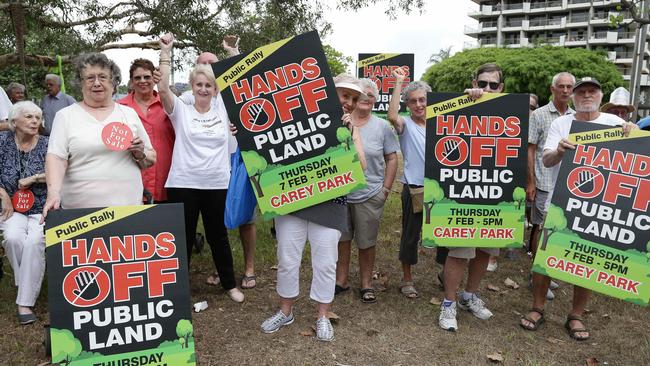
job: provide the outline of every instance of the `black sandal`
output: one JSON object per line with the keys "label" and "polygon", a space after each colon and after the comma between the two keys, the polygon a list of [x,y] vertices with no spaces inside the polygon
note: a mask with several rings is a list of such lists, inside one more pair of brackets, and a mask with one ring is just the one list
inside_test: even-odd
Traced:
{"label": "black sandal", "polygon": [[339,295],[339,294],[347,291],[350,290],[350,286],[346,287],[343,287],[337,284],[335,286],[335,295]]}
{"label": "black sandal", "polygon": [[[585,323],[581,316],[569,314],[565,323],[565,327],[568,332],[570,337],[578,341],[584,341],[590,339],[590,334],[589,330],[585,327]],[[577,321],[582,322],[583,326],[573,328],[569,325],[571,321]],[[580,337],[576,336],[576,333],[588,333],[587,337]]]}
{"label": "black sandal", "polygon": [[540,317],[536,320],[531,317],[527,314],[523,316],[522,317],[521,319],[527,321],[532,324],[532,326],[528,326],[524,325],[520,320],[520,326],[524,329],[530,331],[537,331],[540,326],[545,323],[544,310],[542,309],[533,307],[529,311],[529,313],[534,312],[540,314]]}
{"label": "black sandal", "polygon": [[360,290],[360,294],[361,300],[364,303],[374,303],[377,301],[375,291],[373,288],[364,288]]}

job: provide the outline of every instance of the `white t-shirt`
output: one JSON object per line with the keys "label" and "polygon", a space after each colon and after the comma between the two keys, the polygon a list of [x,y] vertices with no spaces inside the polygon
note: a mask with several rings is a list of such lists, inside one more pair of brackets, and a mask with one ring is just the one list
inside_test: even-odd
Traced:
{"label": "white t-shirt", "polygon": [[8,117],[9,111],[12,105],[12,104],[6,93],[4,89],[0,87],[0,121],[8,119]]}
{"label": "white t-shirt", "polygon": [[[559,143],[562,139],[568,137],[572,123],[575,119],[575,114],[571,114],[559,117],[552,122],[548,132],[548,135],[544,147],[544,151],[551,150],[556,150]],[[619,126],[626,122],[619,117],[608,113],[600,113],[598,118],[589,122],[612,126]],[[554,186],[558,176],[561,164],[561,162],[550,168],[552,173],[552,181],[554,182]],[[552,195],[553,189],[550,190],[549,199]]]}
{"label": "white t-shirt", "polygon": [[142,203],[143,186],[140,169],[129,151],[111,151],[102,141],[101,133],[105,125],[112,122],[122,122],[129,126],[134,137],[140,137],[147,149],[153,149],[150,140],[137,114],[132,108],[115,103],[113,111],[106,119],[99,121],[83,109],[80,104],[76,103],[58,111],[56,115],[49,140],[48,153],[67,160],[68,164],[61,190],[61,203],[64,208],[86,208],[119,205],[137,205]]}
{"label": "white t-shirt", "polygon": [[209,111],[205,113],[199,113],[193,105],[188,105],[175,95],[173,112],[169,116],[176,133],[171,166],[165,188],[174,188],[213,189],[227,189],[230,177],[230,154],[236,150],[237,142],[230,132],[228,116],[225,107],[220,99],[221,103],[212,103]]}

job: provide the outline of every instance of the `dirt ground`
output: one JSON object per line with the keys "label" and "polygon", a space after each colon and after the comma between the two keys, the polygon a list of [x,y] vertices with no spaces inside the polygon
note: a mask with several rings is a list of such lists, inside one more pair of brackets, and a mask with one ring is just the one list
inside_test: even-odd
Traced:
{"label": "dirt ground", "polygon": [[[585,318],[593,336],[588,341],[579,343],[570,339],[563,327],[572,294],[571,286],[564,284],[556,292],[556,299],[547,304],[547,323],[537,332],[524,331],[518,325],[519,318],[530,306],[531,295],[526,285],[530,263],[521,250],[516,261],[501,256],[497,272],[488,274],[482,284],[482,297],[496,316],[487,321],[482,321],[465,312],[459,312],[459,332],[453,333],[442,331],[437,324],[438,306],[430,303],[432,296],[440,300],[443,296],[434,279],[439,269],[435,261],[435,250],[421,248],[419,264],[414,267],[415,283],[420,293],[420,299],[409,300],[397,293],[402,270],[397,258],[400,224],[399,186],[397,183],[385,209],[378,247],[376,270],[386,275],[386,291],[378,293],[378,303],[365,305],[359,301],[358,263],[353,249],[351,281],[352,290],[336,297],[332,310],[341,318],[334,324],[336,339],[330,343],[317,342],[313,336],[305,336],[315,324],[315,305],[308,296],[311,273],[308,252],[304,258],[301,279],[301,294],[294,309],[295,323],[271,335],[260,333],[259,324],[276,310],[277,302],[275,291],[275,244],[269,233],[270,223],[259,222],[256,258],[258,281],[257,288],[245,291],[246,302],[237,304],[228,299],[223,290],[204,284],[205,276],[213,268],[206,249],[192,261],[191,278],[192,302],[207,300],[210,308],[193,316],[198,365],[474,365],[491,364],[486,355],[500,353],[503,365],[585,365],[589,358],[597,359],[599,365],[650,365],[650,334],[645,326],[650,320],[648,309],[595,294]],[[48,320],[45,285],[37,305],[38,322],[28,326],[18,326],[15,317],[13,278],[8,263],[4,259],[5,277],[0,284],[0,341],[0,365],[48,365],[43,346],[43,326]],[[231,238],[237,273],[243,272],[241,246],[237,233],[232,231]],[[507,288],[503,282],[508,277],[522,286],[516,290]],[[488,283],[498,287],[500,291],[487,290]]]}

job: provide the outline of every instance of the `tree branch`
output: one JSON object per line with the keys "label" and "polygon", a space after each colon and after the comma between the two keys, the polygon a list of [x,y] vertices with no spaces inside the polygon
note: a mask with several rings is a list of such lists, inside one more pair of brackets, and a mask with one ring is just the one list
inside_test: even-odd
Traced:
{"label": "tree branch", "polygon": [[137,10],[136,8],[129,9],[117,14],[113,14],[119,7],[135,6],[133,2],[129,1],[127,2],[121,2],[108,9],[107,12],[102,15],[93,16],[85,19],[71,22],[63,22],[55,21],[41,17],[38,17],[37,21],[42,25],[54,28],[67,28],[81,25],[85,25],[98,22],[100,21],[121,19],[131,15],[136,14]]}
{"label": "tree branch", "polygon": [[[32,66],[44,66],[53,67],[59,65],[55,57],[43,55],[25,54],[25,64]],[[12,65],[15,65],[19,63],[19,55],[16,53],[11,53],[9,54],[0,55],[0,69],[2,69]],[[70,63],[74,56],[67,56],[62,56],[62,63]]]}
{"label": "tree branch", "polygon": [[[112,49],[125,49],[134,48],[149,49],[158,50],[159,46],[158,41],[150,41],[146,42],[140,42],[132,43],[116,44],[112,43],[103,45],[97,48],[98,53],[99,52]],[[175,42],[174,45],[175,48],[180,48],[197,47],[193,43],[187,42]]]}
{"label": "tree branch", "polygon": [[635,1],[625,0],[621,0],[621,3],[622,7],[628,9],[633,20],[641,25],[650,24],[650,18],[643,17],[642,15],[639,15],[639,10],[637,6]]}

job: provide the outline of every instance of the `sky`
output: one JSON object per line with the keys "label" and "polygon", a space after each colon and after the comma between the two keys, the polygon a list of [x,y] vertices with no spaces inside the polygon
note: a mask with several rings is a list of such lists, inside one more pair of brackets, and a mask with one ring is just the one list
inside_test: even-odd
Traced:
{"label": "sky", "polygon": [[[444,1],[444,13],[440,6],[441,1],[425,1],[426,5],[421,14],[417,10],[408,15],[401,13],[394,21],[384,14],[381,0],[376,6],[362,9],[357,12],[341,11],[334,8],[325,11],[324,16],[332,25],[332,32],[322,42],[329,44],[345,55],[353,58],[354,62],[349,65],[349,72],[356,74],[354,63],[357,59],[359,53],[415,53],[415,76],[418,80],[428,65],[429,57],[444,48],[452,46],[452,54],[462,50],[464,43],[473,41],[473,39],[464,35],[464,27],[468,25],[476,27],[477,22],[467,15],[471,9],[477,9],[479,5],[469,0]],[[123,85],[128,79],[128,69],[133,60],[140,57],[148,58],[157,64],[158,52],[151,50],[130,49],[128,50],[113,50],[105,51],[108,57],[116,61],[122,72]],[[175,82],[187,82],[189,67],[175,75]],[[136,36],[124,37],[123,42],[139,41]]]}

